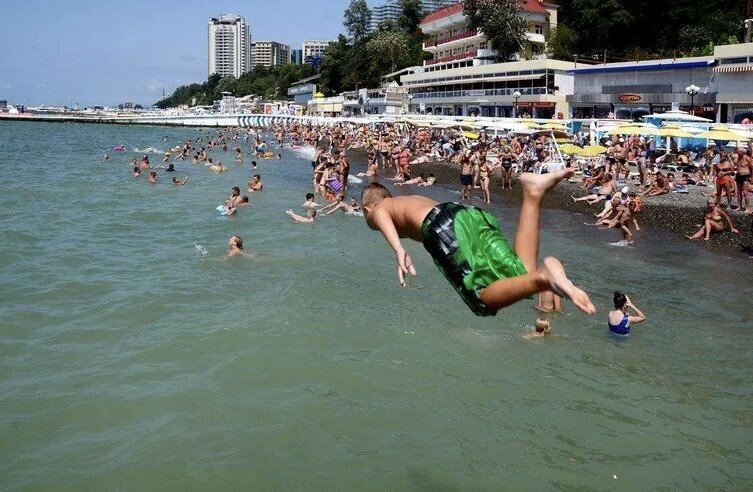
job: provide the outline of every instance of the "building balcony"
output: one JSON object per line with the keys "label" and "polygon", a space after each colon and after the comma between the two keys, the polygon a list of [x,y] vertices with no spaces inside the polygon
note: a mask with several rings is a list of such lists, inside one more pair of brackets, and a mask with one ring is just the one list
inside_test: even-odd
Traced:
{"label": "building balcony", "polygon": [[455,35],[438,37],[432,40],[428,40],[424,42],[424,49],[433,48],[439,45],[444,44],[451,42],[469,38],[476,36],[480,34],[477,30],[473,29]]}
{"label": "building balcony", "polygon": [[472,50],[474,51],[459,53],[454,55],[428,60],[425,62],[425,66],[434,65],[436,64],[468,59],[471,58],[476,58],[478,50]]}

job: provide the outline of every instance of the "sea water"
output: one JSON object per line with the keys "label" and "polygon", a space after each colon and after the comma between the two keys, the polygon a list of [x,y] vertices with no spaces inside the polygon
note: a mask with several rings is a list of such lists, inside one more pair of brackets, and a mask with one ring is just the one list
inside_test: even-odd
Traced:
{"label": "sea water", "polygon": [[[237,166],[231,152],[210,151],[231,169],[220,176],[190,162],[176,161],[177,176],[190,176],[189,185],[174,188],[161,168],[156,186],[131,176],[132,148],[165,148],[207,132],[196,129],[1,122],[0,127],[0,432],[0,488],[131,490],[150,489],[343,490],[706,489],[753,489],[753,307],[750,300],[751,262],[718,255],[659,231],[639,231],[631,248],[612,248],[618,233],[584,227],[584,218],[557,211],[544,211],[541,254],[561,257],[574,281],[590,292],[600,312],[588,318],[566,303],[566,314],[553,317],[554,334],[546,340],[524,341],[537,315],[526,300],[491,318],[475,318],[440,274],[420,244],[405,243],[419,273],[404,290],[398,287],[394,257],[383,238],[359,218],[334,213],[311,224],[293,223],[283,212],[290,207],[297,212],[311,186],[309,156],[283,149],[283,160],[258,160],[265,188],[233,217],[219,217],[216,211],[234,185],[244,188],[251,175],[249,145],[242,141],[246,162]],[[649,318],[626,339],[610,338],[605,324],[614,289],[625,290]],[[511,236],[517,222],[517,204],[510,198],[490,208]],[[224,259],[231,234],[242,234],[249,256]],[[438,200],[458,199],[452,189],[420,189]]]}

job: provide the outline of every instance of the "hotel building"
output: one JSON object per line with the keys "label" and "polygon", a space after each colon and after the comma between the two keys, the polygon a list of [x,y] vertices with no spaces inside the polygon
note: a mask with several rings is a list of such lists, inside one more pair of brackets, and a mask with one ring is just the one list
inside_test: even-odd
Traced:
{"label": "hotel building", "polygon": [[557,4],[537,0],[524,0],[520,13],[527,21],[524,51],[531,59],[525,60],[518,56],[516,61],[492,64],[493,47],[482,31],[469,29],[462,3],[457,3],[429,14],[419,25],[428,38],[424,44],[424,50],[434,55],[420,67],[413,67],[400,77],[401,84],[409,91],[409,112],[416,112],[449,115],[471,115],[501,117],[526,114],[532,117],[545,118],[569,114],[569,107],[565,96],[573,92],[573,75],[569,72],[575,67],[574,63],[548,59],[544,55],[547,34],[557,23]]}
{"label": "hotel building", "polygon": [[244,18],[233,14],[223,14],[218,17],[209,19],[208,24],[208,76],[217,73],[224,77],[229,76],[239,77],[250,70],[250,38],[249,27]]}
{"label": "hotel building", "polygon": [[290,63],[290,46],[274,41],[256,41],[251,43],[251,68],[261,65],[268,68],[279,65],[284,65]]}
{"label": "hotel building", "polygon": [[713,70],[718,86],[716,101],[718,109],[717,121],[739,123],[745,119],[753,121],[753,43],[740,43],[742,44],[716,46],[714,50],[714,57],[717,65]]}

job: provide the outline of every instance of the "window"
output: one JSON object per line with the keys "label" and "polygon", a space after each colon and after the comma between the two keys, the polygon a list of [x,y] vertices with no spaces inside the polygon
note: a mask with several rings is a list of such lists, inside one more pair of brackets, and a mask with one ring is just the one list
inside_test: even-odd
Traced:
{"label": "window", "polygon": [[543,25],[539,24],[535,24],[534,27],[534,32],[537,34],[543,34]]}
{"label": "window", "polygon": [[747,63],[748,61],[747,57],[738,57],[734,58],[725,58],[720,60],[720,64],[732,64]]}

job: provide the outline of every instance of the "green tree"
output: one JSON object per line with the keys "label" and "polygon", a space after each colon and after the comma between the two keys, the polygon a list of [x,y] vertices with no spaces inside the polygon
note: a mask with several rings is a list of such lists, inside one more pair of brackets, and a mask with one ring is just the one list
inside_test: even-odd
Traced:
{"label": "green tree", "polygon": [[368,32],[371,19],[371,12],[367,5],[365,0],[352,0],[344,13],[344,25],[348,34],[353,41],[357,41],[365,36]]}
{"label": "green tree", "polygon": [[469,29],[479,29],[484,33],[491,43],[492,47],[497,53],[496,57],[500,60],[506,61],[515,53],[520,51],[523,45],[524,35],[527,25],[527,20],[519,13],[522,6],[521,0],[464,0],[464,11],[468,21]]}
{"label": "green tree", "polygon": [[399,66],[404,66],[409,62],[410,56],[410,39],[408,35],[401,31],[397,30],[380,30],[368,41],[367,50],[370,56],[375,60],[383,60],[387,61],[387,72],[395,72]]}
{"label": "green tree", "polygon": [[409,34],[420,32],[419,25],[425,14],[423,7],[420,0],[399,0],[400,13],[398,16],[396,24],[399,29]]}
{"label": "green tree", "polygon": [[320,70],[320,91],[328,95],[336,94],[342,92],[343,87],[347,87],[345,80],[348,75],[348,70],[349,52],[350,46],[346,38],[341,34],[336,41],[328,45],[325,51]]}
{"label": "green tree", "polygon": [[564,24],[560,23],[557,27],[551,30],[547,38],[547,43],[546,47],[548,57],[563,60],[572,60],[575,54],[575,50],[578,40],[578,36],[574,31]]}
{"label": "green tree", "polygon": [[603,54],[606,50],[608,59],[617,60],[622,58],[633,59],[637,57],[652,58],[664,56],[682,56],[709,53],[709,43],[725,43],[731,38],[740,39],[745,12],[744,0],[674,0],[670,2],[658,2],[651,0],[560,0],[558,18],[559,24],[564,24],[577,33],[589,33],[578,37],[574,49],[579,55]]}

